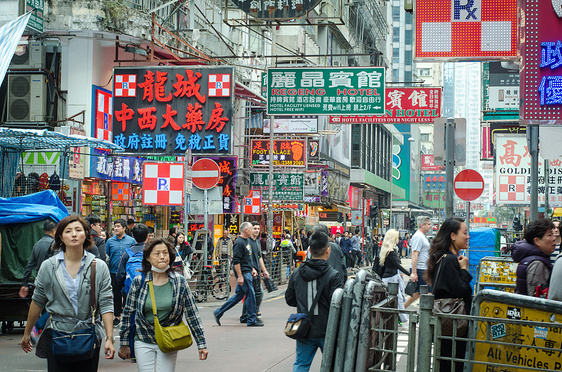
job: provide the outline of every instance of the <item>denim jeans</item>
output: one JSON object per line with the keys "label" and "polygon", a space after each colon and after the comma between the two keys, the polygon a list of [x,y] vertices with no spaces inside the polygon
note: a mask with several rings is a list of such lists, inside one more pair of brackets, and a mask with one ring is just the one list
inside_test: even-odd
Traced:
{"label": "denim jeans", "polygon": [[[255,278],[253,278],[253,285],[255,294],[256,314],[261,311],[260,310],[260,306],[263,299],[263,292],[261,284],[261,279],[259,275]],[[242,312],[240,319],[241,322],[246,322],[247,320],[247,308],[246,301],[244,301]]]}
{"label": "denim jeans", "polygon": [[296,345],[296,359],[293,366],[293,372],[302,372],[309,371],[316,352],[319,347],[323,351],[324,344],[325,338],[307,338],[303,339],[297,340]]}
{"label": "denim jeans", "polygon": [[244,282],[242,286],[237,284],[234,295],[228,299],[226,303],[224,303],[216,312],[216,316],[221,317],[228,310],[233,307],[237,304],[246,296],[245,302],[248,316],[247,319],[247,324],[252,324],[256,322],[256,304],[254,288],[253,283],[252,273],[248,272],[243,274]]}

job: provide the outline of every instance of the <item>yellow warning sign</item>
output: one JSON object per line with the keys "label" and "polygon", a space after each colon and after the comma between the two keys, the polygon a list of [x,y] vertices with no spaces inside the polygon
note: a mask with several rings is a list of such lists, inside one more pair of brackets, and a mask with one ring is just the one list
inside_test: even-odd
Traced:
{"label": "yellow warning sign", "polygon": [[518,264],[512,261],[487,260],[483,259],[480,262],[479,285],[498,283],[505,284],[516,284],[516,271]]}
{"label": "yellow warning sign", "polygon": [[[540,310],[494,302],[483,301],[480,306],[480,316],[498,318],[498,322],[489,323],[485,322],[479,322],[476,337],[477,341],[475,351],[474,360],[485,364],[474,364],[473,372],[506,372],[529,371],[520,367],[550,370],[562,371],[562,323],[562,314],[555,314]],[[523,320],[544,323],[540,326],[535,326],[503,322],[502,319]],[[501,367],[489,365],[488,363],[496,363],[506,365]],[[498,342],[507,343],[507,345],[492,344],[491,342]]]}

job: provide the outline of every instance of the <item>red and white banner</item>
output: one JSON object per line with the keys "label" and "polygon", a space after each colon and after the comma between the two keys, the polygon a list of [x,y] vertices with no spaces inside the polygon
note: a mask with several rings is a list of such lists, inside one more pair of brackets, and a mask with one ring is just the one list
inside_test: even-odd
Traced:
{"label": "red and white banner", "polygon": [[442,88],[431,87],[415,88],[389,88],[387,87],[385,91],[385,115],[363,116],[330,116],[328,122],[338,124],[401,123],[433,123],[434,118],[441,117],[441,106]]}
{"label": "red and white banner", "polygon": [[154,163],[144,162],[143,196],[143,204],[148,205],[183,205],[184,177],[184,165],[177,163]]}
{"label": "red and white banner", "polygon": [[[243,198],[244,210],[244,214],[248,214],[261,215],[261,190],[250,190],[249,196]],[[240,213],[241,211],[240,206],[237,202],[237,212]]]}
{"label": "red and white banner", "polygon": [[111,142],[113,140],[112,135],[112,114],[113,110],[112,103],[112,94],[111,92],[98,87],[94,87],[95,97],[95,105],[94,109],[95,121],[95,126],[94,137],[97,139],[106,140]]}
{"label": "red and white banner", "polygon": [[[496,195],[496,203],[502,205],[529,205],[531,198],[530,192],[531,164],[531,160],[525,135],[508,135],[498,134],[495,137],[496,161],[496,183],[495,187]],[[562,206],[562,160],[559,159],[549,160],[549,201],[551,206],[556,207]],[[539,203],[544,203],[546,190],[544,172],[544,160],[539,155],[538,196],[533,196],[538,198]]]}
{"label": "red and white banner", "polygon": [[[415,58],[420,58],[452,60],[467,59],[496,60],[500,57],[517,57],[517,0],[472,0],[468,1],[450,0],[416,0],[415,35]],[[526,3],[534,3],[530,1]]]}
{"label": "red and white banner", "polygon": [[421,170],[424,171],[443,171],[445,170],[445,166],[436,166],[434,163],[434,155],[421,155]]}

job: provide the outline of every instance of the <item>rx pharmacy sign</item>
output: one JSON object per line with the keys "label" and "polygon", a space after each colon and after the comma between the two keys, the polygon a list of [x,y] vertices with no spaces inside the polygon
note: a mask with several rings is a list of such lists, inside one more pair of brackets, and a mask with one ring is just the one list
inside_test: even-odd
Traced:
{"label": "rx pharmacy sign", "polygon": [[384,92],[385,72],[384,67],[353,67],[349,68],[274,68],[268,69],[268,82],[267,107],[269,115],[372,115],[385,113],[385,96]]}

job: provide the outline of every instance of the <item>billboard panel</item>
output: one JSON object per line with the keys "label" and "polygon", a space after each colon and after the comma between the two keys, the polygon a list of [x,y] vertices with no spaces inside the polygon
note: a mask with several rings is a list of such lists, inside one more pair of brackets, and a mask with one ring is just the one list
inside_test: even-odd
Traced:
{"label": "billboard panel", "polygon": [[520,90],[526,94],[521,101],[520,118],[523,124],[554,124],[562,122],[562,96],[561,92],[562,80],[562,56],[561,52],[562,46],[561,36],[562,28],[562,20],[557,13],[560,9],[560,4],[555,9],[553,5],[558,1],[542,1],[538,2],[526,1],[522,3],[522,11],[525,15],[524,36],[521,43],[521,52],[522,62]]}
{"label": "billboard panel", "polygon": [[350,124],[365,123],[363,124],[376,123],[432,123],[434,118],[441,116],[442,88],[418,87],[420,88],[387,88],[385,92],[386,98],[384,115],[362,116],[353,115],[349,116],[336,116],[332,115],[328,118],[330,123],[340,124],[345,123]]}
{"label": "billboard panel", "polygon": [[[531,198],[530,192],[531,166],[531,157],[528,150],[526,135],[507,135],[497,134],[495,138],[496,182],[496,203],[504,205],[529,205]],[[554,207],[562,206],[562,161],[558,159],[549,160],[549,189],[548,189],[550,205]],[[539,156],[538,195],[532,197],[538,198],[539,203],[544,203],[546,190],[545,187],[544,164],[545,160]]]}
{"label": "billboard panel", "polygon": [[183,154],[187,148],[191,148],[193,154],[201,153],[208,154],[228,154],[232,151],[231,132],[233,117],[233,107],[234,87],[232,67],[196,68],[154,66],[150,67],[127,67],[114,69],[113,142],[125,148],[130,153]]}
{"label": "billboard panel", "polygon": [[517,56],[517,0],[472,0],[468,1],[450,0],[417,0],[415,13],[415,57],[430,60],[440,59],[445,60],[458,60],[469,59],[492,60],[500,57],[513,58]]}
{"label": "billboard panel", "polygon": [[267,111],[269,115],[324,115],[328,114],[343,115],[365,115],[384,114],[385,110],[384,100],[385,78],[385,67],[351,67],[329,68],[268,68],[268,77]]}

